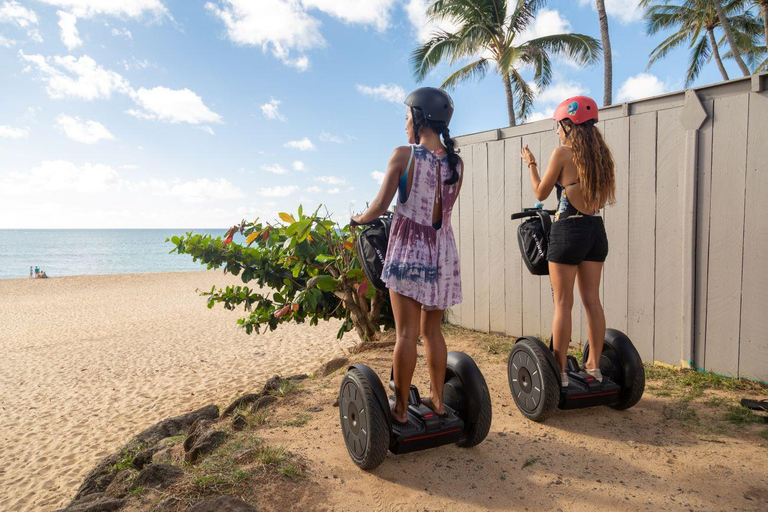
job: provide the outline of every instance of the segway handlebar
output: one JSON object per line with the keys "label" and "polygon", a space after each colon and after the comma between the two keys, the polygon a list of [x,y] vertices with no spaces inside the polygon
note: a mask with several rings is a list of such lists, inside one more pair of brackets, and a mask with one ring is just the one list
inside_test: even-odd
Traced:
{"label": "segway handlebar", "polygon": [[524,218],[537,216],[541,212],[546,213],[553,216],[556,212],[556,210],[548,210],[540,208],[525,208],[522,212],[515,213],[511,215],[511,220],[516,220]]}

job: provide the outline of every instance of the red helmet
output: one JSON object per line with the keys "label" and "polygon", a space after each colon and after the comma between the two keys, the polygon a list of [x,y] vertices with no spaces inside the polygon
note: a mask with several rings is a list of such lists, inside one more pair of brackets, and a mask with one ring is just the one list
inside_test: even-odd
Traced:
{"label": "red helmet", "polygon": [[592,99],[586,96],[575,96],[567,99],[558,105],[554,112],[553,119],[558,122],[568,118],[575,124],[581,124],[591,120],[598,121],[598,108],[596,102]]}

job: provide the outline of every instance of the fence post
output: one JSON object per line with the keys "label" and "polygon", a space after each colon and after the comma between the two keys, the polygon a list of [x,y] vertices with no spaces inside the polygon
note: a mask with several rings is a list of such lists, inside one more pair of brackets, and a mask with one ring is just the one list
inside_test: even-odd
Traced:
{"label": "fence post", "polygon": [[698,166],[698,135],[699,129],[707,118],[707,114],[694,90],[685,90],[685,103],[681,112],[680,121],[686,131],[685,140],[685,152],[682,189],[683,197],[683,221],[682,288],[681,292],[682,310],[681,366],[686,367],[694,366],[694,354],[695,330],[694,321],[695,309],[696,257],[695,253],[696,223],[696,197]]}

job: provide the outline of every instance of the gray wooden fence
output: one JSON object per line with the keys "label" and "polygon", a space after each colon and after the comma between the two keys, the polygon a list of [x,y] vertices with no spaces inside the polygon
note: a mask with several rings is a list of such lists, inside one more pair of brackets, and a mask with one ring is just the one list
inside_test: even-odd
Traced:
{"label": "gray wooden fence", "polygon": [[[608,325],[628,333],[644,360],[699,368],[721,374],[768,381],[768,168],[768,73],[604,108],[600,112],[599,127],[612,150],[616,165],[617,203],[603,210],[610,246],[601,292]],[[452,218],[462,265],[463,303],[449,311],[448,321],[474,330],[512,334],[550,334],[553,309],[549,277],[532,276],[522,264],[516,238],[517,221],[510,220],[510,214],[535,203],[528,172],[520,158],[521,147],[527,143],[544,170],[558,141],[554,121],[546,120],[509,128],[498,129],[457,138],[466,171],[462,190]],[[573,319],[573,341],[587,342],[585,314],[577,293]],[[555,208],[554,194],[546,202],[547,208]]]}

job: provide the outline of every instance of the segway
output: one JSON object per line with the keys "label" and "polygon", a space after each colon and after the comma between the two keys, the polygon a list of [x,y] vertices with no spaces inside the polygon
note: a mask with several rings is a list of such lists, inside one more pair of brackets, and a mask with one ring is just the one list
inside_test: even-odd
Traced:
{"label": "segway", "polygon": [[[636,404],[643,395],[645,384],[645,376],[643,364],[639,354],[629,338],[623,332],[608,328],[605,335],[604,346],[599,365],[603,379],[601,383],[582,370],[576,358],[571,355],[567,356],[566,367],[569,383],[567,388],[561,387],[560,373],[552,349],[552,340],[549,347],[536,337],[524,336],[517,340],[510,353],[508,360],[508,383],[516,405],[523,415],[534,421],[543,422],[557,409],[574,409],[605,405],[618,410],[628,409]],[[533,266],[542,269],[540,258],[546,251],[546,236],[543,242],[529,240],[522,224],[518,232],[521,251],[530,270]],[[535,229],[543,230],[546,235],[551,224],[549,216],[556,212],[543,209],[538,203],[536,208],[528,208],[512,215],[512,220],[535,217],[525,223],[536,223]],[[583,351],[582,364],[587,362],[589,355],[589,345]],[[532,245],[538,245],[535,250],[530,249]],[[533,231],[530,224],[527,231]],[[542,270],[538,275],[545,275]]]}
{"label": "segway", "polygon": [[[408,421],[402,424],[392,420],[390,407],[395,401],[394,394],[388,399],[381,381],[371,368],[363,364],[356,364],[350,367],[341,384],[339,395],[339,409],[341,429],[349,455],[355,464],[365,470],[371,470],[379,466],[385,459],[388,451],[398,455],[454,443],[460,447],[473,447],[482,442],[489,432],[492,415],[490,396],[484,377],[471,357],[461,352],[448,352],[443,398],[446,414],[440,417],[431,409],[422,403],[417,387],[411,384],[407,411]],[[389,387],[394,392],[394,382],[391,377]]]}

